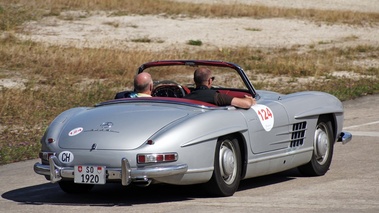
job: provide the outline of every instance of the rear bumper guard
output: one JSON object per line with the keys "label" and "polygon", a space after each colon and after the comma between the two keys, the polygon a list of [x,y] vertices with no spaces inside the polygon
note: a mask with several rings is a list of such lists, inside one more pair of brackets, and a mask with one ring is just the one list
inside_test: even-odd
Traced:
{"label": "rear bumper guard", "polygon": [[[107,180],[121,180],[122,185],[127,186],[133,181],[137,182],[143,180],[174,175],[183,174],[187,171],[188,167],[186,164],[173,165],[169,166],[148,168],[143,168],[131,169],[129,162],[125,157],[121,161],[121,168],[106,168],[107,174]],[[63,178],[74,179],[74,167],[66,167],[58,166],[55,162],[59,161],[56,156],[51,156],[49,159],[49,165],[42,164],[38,162],[34,164],[34,171],[38,174],[42,175],[49,176],[52,183],[58,182]]]}

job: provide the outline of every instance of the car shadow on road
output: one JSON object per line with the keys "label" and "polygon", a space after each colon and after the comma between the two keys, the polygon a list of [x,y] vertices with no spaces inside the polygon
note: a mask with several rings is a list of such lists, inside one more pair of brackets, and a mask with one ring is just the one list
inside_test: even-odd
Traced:
{"label": "car shadow on road", "polygon": [[[6,192],[2,194],[2,198],[24,204],[35,205],[42,205],[46,204],[53,205],[91,206],[130,206],[149,203],[154,203],[175,202],[195,199],[198,198],[209,198],[211,197],[204,189],[203,185],[178,186],[162,184],[152,185],[145,187],[130,186],[124,187],[117,183],[95,186],[89,193],[83,194],[67,194],[63,192],[57,184],[46,183],[38,185],[21,188]],[[289,181],[295,179],[299,174],[291,171],[241,181],[239,191],[248,190]]]}
{"label": "car shadow on road", "polygon": [[289,181],[294,180],[299,177],[304,177],[296,168],[294,169],[293,169],[278,173],[270,175],[262,176],[254,178],[246,179],[242,181],[241,181],[238,192],[239,191],[249,190],[251,189],[263,187],[271,185],[283,183]]}

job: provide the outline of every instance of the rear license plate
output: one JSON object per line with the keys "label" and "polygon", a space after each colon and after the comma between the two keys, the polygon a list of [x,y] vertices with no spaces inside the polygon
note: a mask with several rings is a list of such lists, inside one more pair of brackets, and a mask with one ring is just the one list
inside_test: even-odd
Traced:
{"label": "rear license plate", "polygon": [[86,184],[105,184],[106,180],[106,167],[104,166],[89,166],[79,165],[74,167],[74,181],[75,183]]}

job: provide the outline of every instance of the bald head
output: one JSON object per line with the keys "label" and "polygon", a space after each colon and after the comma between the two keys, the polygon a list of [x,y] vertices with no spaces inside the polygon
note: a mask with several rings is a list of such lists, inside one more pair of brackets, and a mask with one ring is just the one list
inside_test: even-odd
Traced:
{"label": "bald head", "polygon": [[197,86],[204,85],[206,85],[208,81],[212,76],[212,71],[210,69],[203,67],[195,70],[194,75],[194,81]]}
{"label": "bald head", "polygon": [[134,84],[135,90],[137,93],[143,93],[148,94],[150,95],[153,88],[153,82],[150,74],[146,72],[143,72],[135,76],[134,80]]}

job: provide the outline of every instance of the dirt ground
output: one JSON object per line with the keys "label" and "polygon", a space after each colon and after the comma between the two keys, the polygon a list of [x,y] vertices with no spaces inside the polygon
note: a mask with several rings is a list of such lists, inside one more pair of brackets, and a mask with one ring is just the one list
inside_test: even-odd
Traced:
{"label": "dirt ground", "polygon": [[[366,27],[360,26],[336,25],[313,23],[308,21],[279,18],[260,19],[248,18],[210,18],[168,17],[164,14],[158,15],[137,15],[113,17],[101,12],[90,14],[83,12],[67,12],[59,17],[47,17],[41,21],[27,23],[25,27],[26,31],[19,37],[52,44],[69,45],[80,47],[106,47],[127,49],[132,48],[139,48],[159,51],[163,50],[189,48],[188,40],[199,40],[203,43],[202,47],[197,46],[192,48],[220,48],[241,46],[274,48],[279,47],[289,47],[295,45],[315,45],[320,44],[338,46],[364,44],[379,45],[379,26]],[[335,9],[379,13],[379,0],[290,0],[284,1],[276,0],[177,0],[198,3],[233,3],[264,4],[268,6],[302,8]],[[137,42],[135,41],[150,40],[150,42]],[[67,16],[65,20],[61,17]]]}
{"label": "dirt ground", "polygon": [[[37,22],[33,21],[25,24],[25,30],[17,35],[21,38],[50,44],[66,46],[120,48],[124,50],[133,49],[146,49],[152,51],[168,51],[174,49],[180,50],[185,48],[196,50],[213,48],[218,49],[233,47],[272,48],[290,47],[296,45],[307,47],[312,46],[316,48],[327,48],[335,46],[353,46],[367,44],[375,46],[379,45],[379,26],[375,24],[371,26],[353,26],[337,24],[333,25],[312,22],[304,20],[277,18],[258,19],[250,18],[190,18],[185,16],[169,17],[165,14],[154,15],[107,16],[106,12],[78,12],[68,11],[58,17],[47,17]],[[305,8],[311,8],[323,10],[341,10],[379,13],[379,0],[285,0],[173,0],[179,2],[228,4],[239,3],[264,5],[276,7]],[[0,79],[0,87],[22,87],[23,79],[15,78],[19,80],[5,79]],[[191,40],[202,40],[203,46],[193,46],[186,44]],[[370,66],[379,66],[379,59],[366,62]],[[140,42],[147,40],[151,42]]]}

